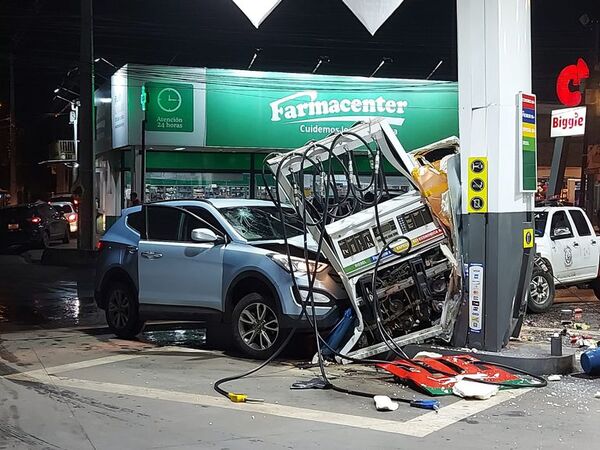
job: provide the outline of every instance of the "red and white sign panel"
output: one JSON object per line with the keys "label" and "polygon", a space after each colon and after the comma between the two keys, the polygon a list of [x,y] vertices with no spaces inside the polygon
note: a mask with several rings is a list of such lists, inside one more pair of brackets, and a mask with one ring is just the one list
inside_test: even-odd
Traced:
{"label": "red and white sign panel", "polygon": [[585,134],[586,107],[576,107],[578,108],[573,108],[554,110],[552,111],[551,120],[551,137],[553,138],[557,137],[580,136]]}

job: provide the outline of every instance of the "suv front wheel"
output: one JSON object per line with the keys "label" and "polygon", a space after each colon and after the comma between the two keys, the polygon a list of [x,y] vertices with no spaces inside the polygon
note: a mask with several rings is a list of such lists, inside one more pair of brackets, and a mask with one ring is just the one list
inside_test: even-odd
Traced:
{"label": "suv front wheel", "polygon": [[281,320],[273,300],[259,293],[251,293],[244,296],[236,305],[232,314],[232,332],[236,346],[245,354],[255,359],[267,359],[278,349],[285,338],[286,333],[281,327]]}
{"label": "suv front wheel", "polygon": [[115,282],[106,290],[105,299],[105,303],[106,307],[105,312],[107,323],[111,331],[120,338],[127,339],[131,339],[138,335],[142,330],[144,326],[144,322],[139,317],[139,307],[137,297],[131,287],[122,282]]}

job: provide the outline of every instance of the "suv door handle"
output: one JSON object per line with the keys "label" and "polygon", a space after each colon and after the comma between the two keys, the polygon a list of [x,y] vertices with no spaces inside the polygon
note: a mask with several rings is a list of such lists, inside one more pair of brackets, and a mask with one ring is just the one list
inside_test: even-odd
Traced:
{"label": "suv door handle", "polygon": [[150,260],[158,259],[162,257],[163,256],[162,253],[152,252],[154,251],[149,251],[147,252],[142,252],[141,255],[143,257]]}
{"label": "suv door handle", "polygon": [[578,247],[579,245],[579,243],[575,242],[573,244],[574,247]]}
{"label": "suv door handle", "polygon": [[597,241],[593,239],[592,241],[591,239],[591,244],[594,245],[596,245]]}
{"label": "suv door handle", "polygon": [[127,246],[127,251],[129,254],[133,254],[137,253],[138,249],[138,247],[134,246]]}

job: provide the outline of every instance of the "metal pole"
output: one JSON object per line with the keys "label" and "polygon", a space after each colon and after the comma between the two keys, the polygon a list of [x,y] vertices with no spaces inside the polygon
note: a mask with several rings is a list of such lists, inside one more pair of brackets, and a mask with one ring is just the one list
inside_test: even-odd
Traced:
{"label": "metal pole", "polygon": [[9,190],[11,197],[11,203],[15,204],[19,202],[18,196],[17,173],[16,137],[15,108],[15,92],[14,69],[14,56],[11,51],[9,59],[10,69],[10,94],[9,139],[10,144],[9,147],[10,181]]}
{"label": "metal pole", "polygon": [[142,121],[141,151],[141,175],[140,179],[141,183],[141,191],[139,194],[141,203],[146,203],[146,193],[145,189],[146,179],[146,121],[145,117]]}
{"label": "metal pole", "polygon": [[95,210],[94,187],[94,172],[95,160],[93,150],[93,126],[94,122],[93,113],[94,80],[93,31],[93,15],[92,0],[81,0],[81,18],[80,83],[81,103],[80,107],[81,117],[78,118],[80,145],[78,146],[80,183],[82,190],[79,218],[80,218],[78,248],[84,250],[93,250],[95,246]]}
{"label": "metal pole", "polygon": [[[79,154],[78,149],[79,145],[78,138],[78,130],[79,108],[79,103],[74,101],[71,105],[72,110],[74,113],[73,129],[74,147],[74,160],[78,162],[79,160]],[[72,178],[71,185],[77,180],[77,176],[78,172],[77,164],[74,164],[72,171]]]}
{"label": "metal pole", "polygon": [[563,150],[568,147],[568,143],[566,147],[564,142],[569,140],[564,137],[559,137],[555,139],[554,148],[551,166],[551,170],[549,186],[547,191],[547,195],[549,198],[560,195],[563,185],[567,151]]}

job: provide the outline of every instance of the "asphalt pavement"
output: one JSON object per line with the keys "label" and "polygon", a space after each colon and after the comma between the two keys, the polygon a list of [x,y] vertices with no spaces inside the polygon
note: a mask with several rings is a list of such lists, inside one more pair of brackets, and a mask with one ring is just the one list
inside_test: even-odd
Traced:
{"label": "asphalt pavement", "polygon": [[[329,449],[368,448],[526,449],[587,448],[600,438],[597,418],[600,411],[600,400],[593,397],[600,388],[600,381],[572,375],[541,389],[504,390],[487,401],[466,401],[453,396],[441,397],[439,413],[402,406],[395,412],[376,412],[371,399],[351,396],[328,390],[289,390],[292,383],[320,375],[317,367],[306,368],[298,357],[279,360],[251,378],[229,383],[226,388],[265,400],[261,403],[235,404],[213,392],[213,380],[248,370],[258,363],[206,345],[202,325],[153,325],[135,341],[116,340],[105,327],[103,314],[95,308],[92,298],[93,270],[36,265],[36,255],[0,254],[0,449],[17,448],[83,449],[208,448],[234,449],[325,448]],[[334,382],[345,387],[410,398],[424,398],[420,394],[395,382],[389,375],[372,367],[331,365],[326,368]],[[543,324],[554,326],[551,319]]]}

